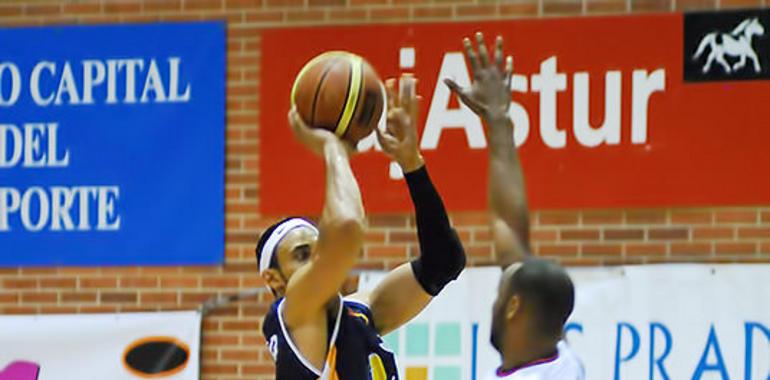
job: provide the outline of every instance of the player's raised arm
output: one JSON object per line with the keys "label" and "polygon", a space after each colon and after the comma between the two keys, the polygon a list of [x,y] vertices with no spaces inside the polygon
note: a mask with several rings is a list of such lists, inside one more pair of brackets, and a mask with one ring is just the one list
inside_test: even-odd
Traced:
{"label": "player's raised arm", "polygon": [[420,254],[418,258],[395,269],[372,292],[368,298],[377,329],[382,334],[386,334],[412,319],[443,289],[445,285],[456,278],[464,268],[466,259],[462,245],[451,225],[442,200],[430,179],[418,146],[416,125],[417,119],[418,99],[415,92],[416,80],[410,76],[402,76],[397,94],[395,88],[395,81],[391,79],[386,82],[389,102],[388,127],[386,131],[377,131],[380,144],[387,155],[398,163],[403,171],[415,209]]}
{"label": "player's raised arm", "polygon": [[497,257],[498,264],[504,268],[516,261],[520,261],[530,253],[529,236],[529,216],[523,174],[513,137],[513,125],[508,113],[511,102],[512,57],[504,58],[502,37],[498,37],[495,44],[494,58],[490,59],[482,34],[477,32],[476,37],[478,49],[474,50],[471,40],[467,38],[463,41],[467,58],[473,71],[473,83],[469,89],[462,88],[449,78],[445,82],[461,101],[483,119],[487,127],[490,157],[489,162],[489,179],[488,196],[491,226]]}
{"label": "player's raised arm", "polygon": [[362,247],[364,230],[364,211],[359,188],[349,163],[351,149],[331,132],[320,129],[310,129],[293,109],[289,115],[289,121],[298,140],[324,159],[326,175],[325,184],[325,203],[319,226],[319,237],[311,253],[310,262],[297,270],[288,282],[283,316],[289,325],[305,322],[304,318],[315,318],[323,309],[329,300],[336,295],[356,261]]}

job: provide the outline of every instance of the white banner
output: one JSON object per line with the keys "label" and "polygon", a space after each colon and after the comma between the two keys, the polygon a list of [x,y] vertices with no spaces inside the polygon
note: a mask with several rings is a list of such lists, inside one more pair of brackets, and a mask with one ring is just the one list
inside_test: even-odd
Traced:
{"label": "white banner", "polygon": [[[654,265],[623,267],[577,268],[569,270],[577,289],[575,310],[567,326],[567,340],[585,364],[588,379],[673,379],[770,380],[770,265],[694,265]],[[408,325],[385,337],[387,346],[396,352],[404,380],[483,380],[499,363],[499,357],[489,343],[492,304],[496,296],[500,272],[497,268],[470,268],[444,291],[429,307]],[[372,289],[385,274],[381,272],[367,272],[361,276],[361,289]]]}
{"label": "white banner", "polygon": [[195,380],[199,378],[199,349],[201,325],[201,314],[195,311],[178,312],[56,315],[0,316],[0,380],[36,380],[133,379],[156,378],[186,380]]}

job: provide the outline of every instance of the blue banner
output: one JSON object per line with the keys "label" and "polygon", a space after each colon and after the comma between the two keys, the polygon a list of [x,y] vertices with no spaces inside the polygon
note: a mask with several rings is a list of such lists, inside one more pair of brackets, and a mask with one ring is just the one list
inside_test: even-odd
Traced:
{"label": "blue banner", "polygon": [[216,264],[224,260],[225,32],[224,22],[0,29],[0,233],[0,266],[165,265]]}

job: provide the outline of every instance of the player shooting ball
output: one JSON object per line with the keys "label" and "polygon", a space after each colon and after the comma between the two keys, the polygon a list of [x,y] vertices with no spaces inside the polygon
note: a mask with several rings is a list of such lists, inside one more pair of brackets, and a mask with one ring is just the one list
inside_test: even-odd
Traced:
{"label": "player shooting ball", "polygon": [[[318,226],[302,218],[285,219],[266,229],[259,240],[256,250],[260,273],[276,297],[263,323],[263,332],[276,363],[276,378],[294,380],[310,379],[375,380],[399,379],[393,354],[382,347],[381,336],[396,329],[416,316],[447,284],[458,276],[465,266],[465,254],[459,239],[451,225],[442,201],[430,179],[417,143],[418,98],[415,92],[416,80],[403,76],[397,93],[395,80],[386,81],[388,107],[386,131],[377,130],[377,137],[386,155],[397,162],[403,170],[415,209],[420,256],[390,272],[371,293],[357,293],[343,299],[339,291],[358,260],[364,240],[365,218],[359,187],[348,162],[353,154],[347,129],[370,123],[378,91],[356,91],[367,87],[365,62],[353,55],[337,55],[318,71],[317,78],[341,77],[336,86],[316,84],[315,89],[329,88],[335,93],[349,89],[337,114],[342,116],[325,126],[311,128],[294,107],[289,113],[289,122],[297,140],[322,158],[325,164],[325,204]],[[312,115],[333,112],[312,110]]]}

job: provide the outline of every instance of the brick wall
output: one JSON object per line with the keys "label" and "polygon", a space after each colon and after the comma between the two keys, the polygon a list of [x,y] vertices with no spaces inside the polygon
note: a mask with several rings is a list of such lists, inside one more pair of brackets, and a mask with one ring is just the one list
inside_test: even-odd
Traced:
{"label": "brick wall", "polygon": [[[260,28],[315,24],[485,19],[641,12],[764,6],[766,0],[513,0],[498,2],[486,0],[176,0],[91,1],[3,0],[0,4],[0,26],[141,22],[215,19],[228,19],[226,230],[226,264],[219,267],[36,268],[0,269],[0,314],[71,313],[190,309],[214,294],[228,294],[263,285],[257,277],[253,251],[258,230],[272,222],[259,216],[257,191],[259,178],[258,99],[259,82]],[[770,262],[770,206],[733,208],[550,211],[533,214],[532,240],[536,254],[555,258],[568,265],[605,265],[687,261],[704,262]],[[203,379],[271,379],[272,365],[259,332],[261,318],[270,303],[269,295],[228,307],[204,319]],[[414,220],[408,215],[371,215],[363,268],[388,269],[407,259],[415,250]],[[492,254],[484,213],[452,214],[474,266],[490,263]],[[24,255],[3,248],[2,254]]]}

